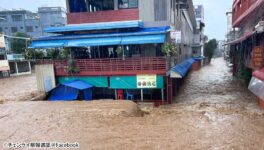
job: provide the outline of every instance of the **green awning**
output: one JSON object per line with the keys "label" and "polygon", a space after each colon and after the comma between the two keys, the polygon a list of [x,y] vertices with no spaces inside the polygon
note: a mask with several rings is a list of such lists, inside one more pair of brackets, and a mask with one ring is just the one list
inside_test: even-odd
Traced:
{"label": "green awning", "polygon": [[[112,76],[114,77],[110,77],[110,88],[112,89],[141,89],[139,88],[138,88],[137,83],[137,76]],[[157,82],[156,80],[157,85],[155,89],[164,89],[164,80],[163,76],[157,76]],[[152,89],[154,89],[153,87]]]}
{"label": "green awning", "polygon": [[60,84],[64,84],[68,82],[70,82],[76,80],[80,80],[88,83],[96,87],[98,87],[107,88],[108,86],[108,82],[107,77],[103,77],[99,76],[100,77],[58,77],[57,80]]}

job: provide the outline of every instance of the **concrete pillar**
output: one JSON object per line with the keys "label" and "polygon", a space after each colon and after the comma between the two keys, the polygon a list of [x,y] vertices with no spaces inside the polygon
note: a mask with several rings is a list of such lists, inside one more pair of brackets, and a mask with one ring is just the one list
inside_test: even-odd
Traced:
{"label": "concrete pillar", "polygon": [[117,100],[117,90],[115,88],[115,100]]}
{"label": "concrete pillar", "polygon": [[16,61],[15,63],[15,67],[17,76],[19,74],[18,70],[18,66]]}
{"label": "concrete pillar", "polygon": [[32,62],[28,61],[29,69],[30,75],[32,72],[31,63]]}
{"label": "concrete pillar", "polygon": [[144,96],[143,89],[141,89],[141,99],[142,103],[144,100]]}
{"label": "concrete pillar", "polygon": [[167,77],[167,101],[170,105],[172,102],[172,97],[173,99],[172,90],[172,79],[169,77]]}
{"label": "concrete pillar", "polygon": [[118,10],[118,0],[114,0],[114,10]]}
{"label": "concrete pillar", "polygon": [[164,103],[164,89],[161,89],[162,100]]}

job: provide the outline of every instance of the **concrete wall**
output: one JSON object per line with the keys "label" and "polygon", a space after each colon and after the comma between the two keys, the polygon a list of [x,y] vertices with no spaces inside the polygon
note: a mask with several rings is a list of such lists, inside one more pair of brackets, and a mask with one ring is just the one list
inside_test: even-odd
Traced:
{"label": "concrete wall", "polygon": [[143,21],[144,21],[144,26],[147,27],[154,27],[165,26],[169,26],[170,24],[169,19],[170,21],[169,13],[168,13],[170,9],[170,0],[139,0],[139,19]]}
{"label": "concrete wall", "polygon": [[36,65],[35,67],[37,82],[37,86],[39,91],[44,92],[48,92],[52,89],[56,87],[55,76],[54,70],[54,66],[52,65]]}

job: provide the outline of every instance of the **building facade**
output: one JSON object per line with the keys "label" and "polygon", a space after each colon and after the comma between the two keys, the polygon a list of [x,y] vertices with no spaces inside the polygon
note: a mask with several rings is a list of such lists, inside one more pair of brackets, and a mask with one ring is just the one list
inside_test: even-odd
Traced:
{"label": "building facade", "polygon": [[[93,92],[95,99],[130,99],[142,101],[151,101],[163,103],[171,103],[173,98],[176,94],[176,88],[187,73],[194,61],[192,58],[192,48],[194,41],[194,36],[196,27],[196,23],[193,4],[191,0],[186,1],[166,0],[92,0],[88,1],[82,0],[67,0],[67,14],[68,26],[62,27],[51,27],[44,30],[48,33],[55,33],[60,35],[35,39],[30,47],[35,49],[66,48],[71,51],[71,58],[74,58],[74,66],[78,68],[76,72],[69,74],[69,62],[66,60],[55,60],[51,62],[55,68],[55,74],[57,83],[63,83],[75,80],[80,80],[85,81],[99,89]],[[171,45],[174,44],[173,52],[167,50],[164,45]]]}
{"label": "building facade", "polygon": [[44,28],[45,28],[53,26],[64,26],[66,23],[66,11],[62,9],[64,8],[58,7],[40,7],[37,13],[34,13],[30,11],[24,10],[4,10],[0,11],[0,32],[6,33],[4,34],[7,35],[13,35],[18,32],[21,32],[26,33],[30,36],[34,38],[46,35],[48,35],[43,32]]}
{"label": "building facade", "polygon": [[260,104],[263,108],[264,98],[262,93],[264,93],[263,89],[264,85],[264,28],[264,0],[234,0],[232,10],[232,25],[234,29],[235,27],[237,33],[234,40],[228,43],[231,47],[231,51],[230,55],[233,65],[233,75],[240,79],[241,79],[249,83],[249,89],[256,95],[260,98]]}

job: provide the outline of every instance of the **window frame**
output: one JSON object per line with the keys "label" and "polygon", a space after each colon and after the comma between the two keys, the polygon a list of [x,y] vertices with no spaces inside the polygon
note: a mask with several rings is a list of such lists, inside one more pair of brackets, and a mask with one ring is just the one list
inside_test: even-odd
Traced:
{"label": "window frame", "polygon": [[[21,15],[13,15],[11,17],[13,22],[18,22],[23,21],[23,16]],[[15,19],[15,16],[18,17],[18,16],[22,19],[21,20],[19,19]]]}
{"label": "window frame", "polygon": [[[26,32],[32,33],[33,31],[34,33],[34,27],[32,26],[26,26]],[[29,31],[29,29],[30,29],[30,30]],[[32,29],[32,30],[31,31],[31,29]]]}
{"label": "window frame", "polygon": [[11,27],[11,32],[13,33],[17,33],[18,31],[18,27]]}
{"label": "window frame", "polygon": [[120,2],[124,0],[122,0],[118,0],[118,9],[134,9],[140,7],[138,6],[139,2],[138,0],[134,0],[137,1],[137,6],[135,7],[130,7],[130,1],[132,1],[132,0],[125,0],[126,1],[127,1],[128,5],[126,8],[124,8],[120,7]]}

